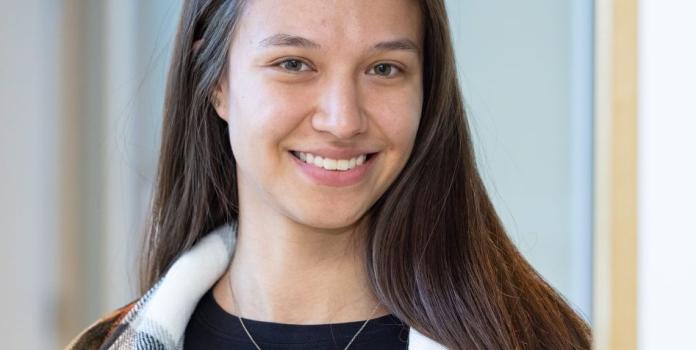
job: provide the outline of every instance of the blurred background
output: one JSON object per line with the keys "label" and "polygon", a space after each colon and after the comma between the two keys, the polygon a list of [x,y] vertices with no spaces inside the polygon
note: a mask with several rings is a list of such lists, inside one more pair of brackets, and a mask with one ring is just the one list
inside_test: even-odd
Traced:
{"label": "blurred background", "polygon": [[[690,333],[696,324],[689,316],[696,314],[696,253],[696,225],[690,220],[696,212],[696,107],[691,103],[696,96],[696,24],[690,20],[696,13],[696,2],[672,0],[535,0],[523,2],[498,0],[447,0],[461,81],[480,168],[491,196],[511,236],[525,256],[594,328],[597,349],[694,349]],[[58,349],[99,316],[136,298],[136,259],[156,165],[166,71],[181,1],[0,0],[0,213],[0,276],[2,283],[0,291],[0,335],[4,349]]]}

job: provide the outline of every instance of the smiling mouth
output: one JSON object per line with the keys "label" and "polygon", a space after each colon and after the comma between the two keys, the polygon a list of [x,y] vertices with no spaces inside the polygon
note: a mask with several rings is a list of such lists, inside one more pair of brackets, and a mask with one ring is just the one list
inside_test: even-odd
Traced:
{"label": "smiling mouth", "polygon": [[361,166],[378,153],[369,153],[363,154],[347,159],[334,159],[326,157],[322,157],[314,154],[296,151],[289,152],[296,158],[303,162],[325,170],[336,171],[348,171]]}

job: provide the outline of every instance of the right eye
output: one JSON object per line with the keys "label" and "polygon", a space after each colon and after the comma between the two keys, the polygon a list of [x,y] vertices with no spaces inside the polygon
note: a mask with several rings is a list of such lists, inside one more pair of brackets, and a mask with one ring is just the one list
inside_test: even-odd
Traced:
{"label": "right eye", "polygon": [[295,73],[310,70],[312,69],[302,69],[303,65],[308,68],[310,66],[301,60],[297,59],[287,59],[282,61],[274,65],[277,66],[284,70]]}

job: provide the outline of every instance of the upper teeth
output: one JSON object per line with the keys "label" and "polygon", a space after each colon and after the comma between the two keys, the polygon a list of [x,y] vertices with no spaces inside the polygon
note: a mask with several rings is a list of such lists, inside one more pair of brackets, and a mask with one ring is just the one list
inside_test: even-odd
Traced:
{"label": "upper teeth", "polygon": [[328,170],[336,170],[343,171],[352,169],[364,163],[366,159],[366,155],[364,154],[358,156],[350,159],[337,159],[326,158],[309,153],[301,152],[294,151],[293,153],[297,156],[303,161],[309,164]]}

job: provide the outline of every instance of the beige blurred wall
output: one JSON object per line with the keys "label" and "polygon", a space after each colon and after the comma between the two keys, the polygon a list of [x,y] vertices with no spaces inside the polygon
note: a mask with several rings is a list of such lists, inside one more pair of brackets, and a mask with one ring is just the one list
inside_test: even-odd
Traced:
{"label": "beige blurred wall", "polygon": [[180,1],[85,1],[73,0],[51,1],[30,0],[4,2],[0,17],[0,192],[0,223],[4,224],[0,247],[0,269],[3,287],[0,291],[0,308],[8,314],[0,319],[0,337],[4,338],[3,349],[42,349],[61,348],[72,337],[106,311],[122,305],[136,295],[134,260],[138,243],[137,238],[145,216],[154,169],[166,67]]}

